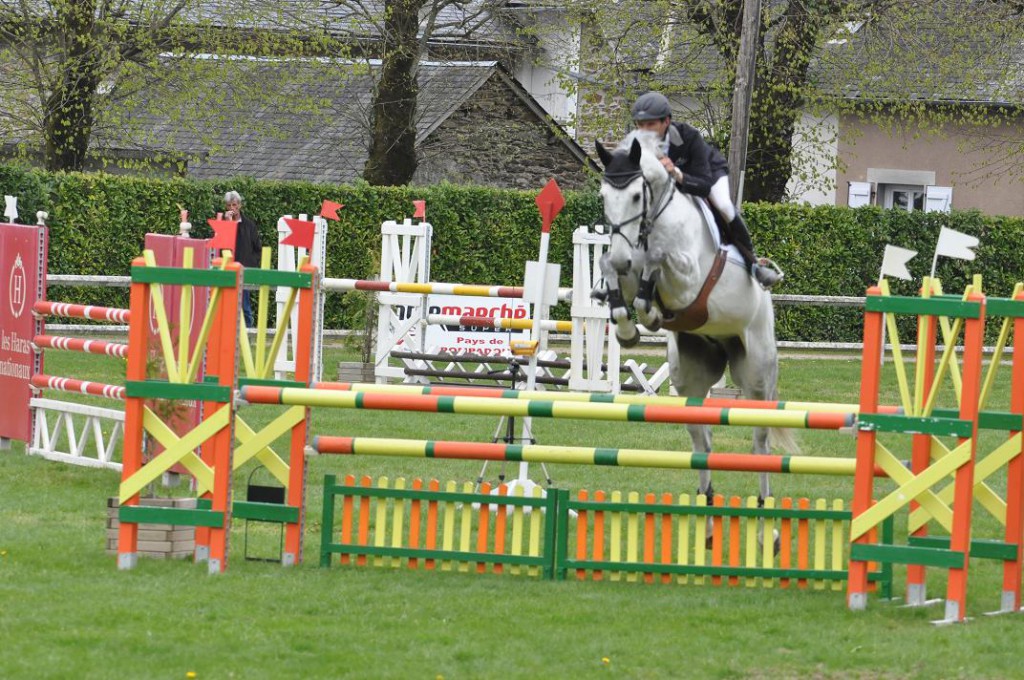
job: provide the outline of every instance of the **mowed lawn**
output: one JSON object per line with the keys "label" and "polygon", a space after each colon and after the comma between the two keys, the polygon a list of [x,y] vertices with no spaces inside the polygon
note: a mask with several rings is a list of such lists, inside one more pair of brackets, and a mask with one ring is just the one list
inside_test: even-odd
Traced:
{"label": "mowed lawn", "polygon": [[[247,541],[241,521],[233,529],[229,572],[209,577],[205,565],[142,558],[134,571],[119,572],[104,548],[106,500],[118,492],[118,474],[29,458],[19,443],[0,458],[0,678],[244,678],[846,678],[1020,678],[1024,617],[983,617],[1000,603],[1001,566],[972,559],[968,624],[937,628],[928,624],[943,608],[907,609],[871,598],[867,612],[847,612],[844,591],[540,580],[522,576],[318,565],[322,481],[326,473],[468,481],[482,475],[479,462],[321,456],[309,460],[304,564],[291,569],[245,558],[245,552],[276,547],[254,528]],[[491,441],[500,425],[493,417],[318,410],[312,416],[313,433]],[[689,438],[679,426],[535,420],[533,432],[539,443],[689,450]],[[780,396],[790,400],[856,402],[860,369],[857,360],[783,360]],[[697,472],[554,466],[546,469],[556,485],[572,489],[694,493]],[[773,476],[775,496],[850,499],[852,479]],[[119,361],[48,353],[48,372],[118,382]],[[797,434],[804,455],[853,457],[853,436],[805,431]],[[757,494],[754,474],[716,474],[715,490],[728,495]],[[718,427],[716,451],[749,451],[750,429]],[[252,424],[270,421],[275,408],[250,406],[241,413]],[[518,467],[492,463],[482,474],[488,480],[515,475]],[[945,590],[944,573],[929,571],[929,594],[941,598]],[[992,396],[991,409],[1003,409],[1008,402],[1006,388]],[[980,532],[999,533],[976,505]],[[325,363],[329,377],[341,353],[331,349]],[[238,471],[235,492],[244,489],[250,470]],[[904,570],[897,568],[896,593],[903,594]],[[903,439],[887,441],[903,458]],[[542,481],[542,470],[532,465],[532,478]],[[896,402],[890,385],[884,401]]]}

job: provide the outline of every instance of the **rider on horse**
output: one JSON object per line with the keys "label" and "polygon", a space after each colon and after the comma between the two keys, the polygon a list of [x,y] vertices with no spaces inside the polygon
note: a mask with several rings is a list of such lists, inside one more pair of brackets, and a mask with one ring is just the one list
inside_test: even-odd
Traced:
{"label": "rider on horse", "polygon": [[730,193],[727,161],[717,149],[706,142],[699,131],[688,124],[672,122],[671,105],[665,96],[656,92],[648,92],[638,98],[632,109],[632,117],[638,129],[654,132],[661,141],[664,155],[660,160],[673,177],[678,190],[708,199],[720,219],[727,239],[736,246],[754,278],[765,288],[770,288],[784,277],[769,260],[756,257],[747,226],[731,200]]}

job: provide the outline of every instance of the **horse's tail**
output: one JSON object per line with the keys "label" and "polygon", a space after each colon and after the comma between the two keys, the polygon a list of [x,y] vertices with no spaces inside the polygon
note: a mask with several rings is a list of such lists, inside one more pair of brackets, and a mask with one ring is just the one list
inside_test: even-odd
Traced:
{"label": "horse's tail", "polygon": [[769,445],[772,447],[779,447],[789,455],[798,455],[800,452],[800,448],[792,429],[788,428],[771,427],[768,432],[769,436]]}

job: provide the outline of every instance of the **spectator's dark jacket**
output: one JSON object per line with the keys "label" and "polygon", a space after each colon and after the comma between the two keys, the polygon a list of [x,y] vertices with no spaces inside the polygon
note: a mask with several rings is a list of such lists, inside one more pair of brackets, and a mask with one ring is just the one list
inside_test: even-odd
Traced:
{"label": "spectator's dark jacket", "polygon": [[241,216],[236,235],[236,246],[234,254],[235,260],[246,267],[258,268],[260,264],[262,245],[258,227],[253,220],[243,213]]}

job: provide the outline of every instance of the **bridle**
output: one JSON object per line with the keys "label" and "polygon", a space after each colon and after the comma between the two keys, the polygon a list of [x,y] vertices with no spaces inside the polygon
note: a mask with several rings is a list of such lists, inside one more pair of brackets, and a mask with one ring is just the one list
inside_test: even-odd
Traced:
{"label": "bridle", "polygon": [[[611,237],[618,236],[625,240],[631,249],[642,249],[646,251],[648,247],[648,239],[654,224],[671,202],[676,192],[674,184],[670,181],[669,187],[658,201],[660,205],[652,216],[648,216],[648,208],[653,202],[653,190],[650,183],[643,175],[640,169],[624,172],[605,172],[603,178],[608,184],[617,189],[623,189],[638,177],[643,178],[642,199],[642,207],[639,213],[627,219],[617,223],[609,223],[606,218],[605,226],[610,232]],[[640,227],[636,244],[632,243],[622,232],[622,228],[638,220],[640,221]]]}

